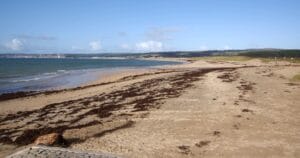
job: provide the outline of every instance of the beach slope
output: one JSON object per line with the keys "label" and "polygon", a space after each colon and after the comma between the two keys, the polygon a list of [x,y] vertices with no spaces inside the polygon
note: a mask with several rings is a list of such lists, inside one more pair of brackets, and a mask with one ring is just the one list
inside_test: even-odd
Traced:
{"label": "beach slope", "polygon": [[166,66],[155,69],[134,71],[116,74],[98,81],[92,84],[73,89],[35,94],[26,96],[7,99],[3,98],[0,102],[1,107],[0,116],[1,145],[0,150],[1,156],[7,155],[31,145],[38,136],[54,132],[61,133],[68,142],[68,148],[91,151],[111,153],[125,157],[300,157],[300,119],[299,115],[300,111],[300,83],[292,78],[300,72],[300,65],[283,62],[267,63],[255,59],[244,61],[217,61],[195,60],[182,65]]}

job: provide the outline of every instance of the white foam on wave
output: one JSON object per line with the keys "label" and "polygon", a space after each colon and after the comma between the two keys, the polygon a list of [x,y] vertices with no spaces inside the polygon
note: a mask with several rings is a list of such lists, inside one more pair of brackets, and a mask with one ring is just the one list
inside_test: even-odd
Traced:
{"label": "white foam on wave", "polygon": [[26,78],[18,79],[11,80],[9,81],[13,83],[24,82],[37,81],[43,79],[47,79],[59,76],[59,75],[67,73],[69,71],[63,70],[58,70],[55,72],[48,72],[38,75],[30,76],[24,77]]}
{"label": "white foam on wave", "polygon": [[32,78],[26,79],[20,79],[10,81],[15,83],[18,82],[24,82],[35,81],[40,79],[42,78],[36,77]]}

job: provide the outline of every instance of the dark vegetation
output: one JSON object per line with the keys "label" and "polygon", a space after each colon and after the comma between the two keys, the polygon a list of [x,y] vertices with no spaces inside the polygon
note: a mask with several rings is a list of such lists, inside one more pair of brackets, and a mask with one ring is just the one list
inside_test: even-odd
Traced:
{"label": "dark vegetation", "polygon": [[215,56],[222,55],[220,56],[235,55],[239,55],[253,57],[300,57],[300,50],[293,50],[267,49],[260,49],[256,50],[252,49],[254,50],[220,50],[198,51],[176,51],[160,52],[138,53],[117,53],[95,54],[67,54],[64,56],[72,58],[85,57],[126,57],[137,58],[144,57],[142,58],[159,57],[169,57],[173,58],[186,57],[186,58],[193,57]]}
{"label": "dark vegetation", "polygon": [[173,58],[182,57],[201,57],[208,56],[229,55],[239,55],[251,57],[260,57],[264,58],[275,57],[300,57],[300,50],[282,49],[250,49],[248,50],[220,50],[198,51],[176,51],[160,52],[138,53],[118,53],[94,54],[67,54],[66,57],[70,57],[74,58],[79,57],[90,57],[94,56],[101,57],[128,57],[137,58],[142,57],[146,58],[153,57],[175,57]]}
{"label": "dark vegetation", "polygon": [[253,51],[245,52],[238,54],[241,55],[251,57],[260,57],[264,58],[277,57],[290,57],[299,58],[300,56],[300,50],[255,50]]}
{"label": "dark vegetation", "polygon": [[[195,57],[212,56],[223,55],[221,56],[232,55],[239,55],[251,57],[260,57],[264,58],[277,57],[289,57],[300,58],[300,50],[294,49],[295,50],[289,49],[247,49],[245,50],[219,50],[197,51],[175,51],[159,52],[137,53],[110,53],[88,54],[65,54],[63,55],[67,58],[81,58],[102,57],[116,57],[135,58],[139,58],[144,57],[142,58],[159,57],[170,57],[175,58],[184,57],[188,58],[189,57]],[[40,55],[34,54],[0,54],[0,58],[15,57],[22,57],[25,55],[32,57],[40,57]],[[56,54],[45,54],[41,56],[50,57],[55,57],[58,55]]]}

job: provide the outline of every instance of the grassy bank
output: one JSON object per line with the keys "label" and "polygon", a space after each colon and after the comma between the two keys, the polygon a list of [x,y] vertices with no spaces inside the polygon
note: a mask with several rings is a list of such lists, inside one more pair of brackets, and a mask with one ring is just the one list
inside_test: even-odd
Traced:
{"label": "grassy bank", "polygon": [[279,61],[283,61],[293,63],[300,63],[300,58],[288,58],[284,57],[280,58],[276,57],[277,58],[273,57],[266,58],[260,57],[256,57],[242,56],[236,55],[238,56],[217,56],[199,57],[195,57],[191,59],[194,60],[202,60],[211,61],[228,62],[232,61],[232,62],[236,61],[237,62],[247,61],[256,59],[261,60],[261,61],[266,63]]}
{"label": "grassy bank", "polygon": [[214,61],[246,61],[251,60],[254,58],[243,56],[210,56],[206,57],[195,57],[191,59],[195,60],[199,60]]}
{"label": "grassy bank", "polygon": [[292,81],[300,82],[300,74],[298,74],[296,75],[292,78]]}

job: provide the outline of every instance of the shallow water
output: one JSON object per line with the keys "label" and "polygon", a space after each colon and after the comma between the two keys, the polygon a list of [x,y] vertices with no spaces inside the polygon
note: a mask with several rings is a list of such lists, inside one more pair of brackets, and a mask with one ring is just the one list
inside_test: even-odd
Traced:
{"label": "shallow water", "polygon": [[126,68],[142,68],[163,65],[169,65],[178,64],[178,62],[160,61],[141,60],[129,59],[6,59],[2,58],[0,61],[0,93],[14,92],[19,91],[30,91],[74,87],[84,83],[92,81],[96,79],[103,74],[107,72],[111,72]]}

